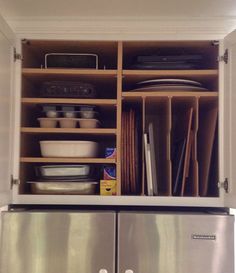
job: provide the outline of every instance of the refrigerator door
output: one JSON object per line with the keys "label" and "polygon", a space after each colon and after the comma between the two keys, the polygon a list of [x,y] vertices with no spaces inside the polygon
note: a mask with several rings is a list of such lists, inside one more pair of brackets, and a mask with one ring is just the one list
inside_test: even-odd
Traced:
{"label": "refrigerator door", "polygon": [[234,273],[234,268],[233,227],[234,217],[223,215],[212,216],[214,215],[189,215],[169,214],[139,213],[120,213],[118,219],[118,273]]}
{"label": "refrigerator door", "polygon": [[97,273],[115,273],[115,214],[111,212],[52,212],[48,213],[44,212],[5,212],[2,217],[2,229],[0,249],[0,272],[3,273]]}

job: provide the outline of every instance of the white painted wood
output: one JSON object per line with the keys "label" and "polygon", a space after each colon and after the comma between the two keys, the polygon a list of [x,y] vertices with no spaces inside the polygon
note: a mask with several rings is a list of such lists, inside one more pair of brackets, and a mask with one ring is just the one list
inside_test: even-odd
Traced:
{"label": "white painted wood", "polygon": [[13,34],[1,18],[0,21],[0,141],[0,203],[0,207],[9,204],[11,198],[10,181],[12,170],[12,140],[14,136],[13,133],[13,109],[12,105],[13,97],[12,89],[13,60],[13,48],[14,36]]}
{"label": "white painted wood", "polygon": [[[13,77],[14,85],[13,87],[14,91],[13,105],[14,113],[13,112],[14,118],[14,137],[12,145],[13,145],[13,153],[12,168],[12,172],[13,178],[18,180],[19,178],[19,171],[20,163],[19,165],[20,151],[20,142],[21,112],[21,61],[19,60],[15,62],[14,67],[14,73]],[[14,201],[15,196],[18,195],[19,191],[19,185],[13,185],[12,190],[12,197]],[[16,43],[15,48],[16,46],[16,51],[21,54],[22,53],[21,48],[21,41],[17,39]]]}
{"label": "white painted wood", "polygon": [[224,113],[224,177],[228,178],[229,184],[229,193],[225,194],[224,202],[224,206],[234,208],[236,208],[236,79],[235,75],[236,71],[236,30],[225,38],[224,43],[224,49],[228,49],[229,57],[228,63],[223,65],[225,70],[224,77]]}
{"label": "white painted wood", "polygon": [[77,16],[77,17],[88,16],[94,17],[95,16],[130,16],[128,17],[139,16],[151,17],[158,16],[177,16],[181,17],[190,16],[192,17],[197,16],[201,16],[206,18],[209,16],[219,17],[220,16],[236,16],[236,8],[234,0],[223,1],[221,0],[200,0],[196,1],[180,0],[149,0],[148,2],[144,0],[118,0],[120,1],[102,0],[98,1],[94,0],[85,1],[81,0],[70,0],[66,1],[62,0],[44,0],[38,1],[20,0],[11,0],[9,1],[0,1],[0,8],[3,16],[12,17],[19,16],[23,17],[32,16],[54,16],[56,14],[61,17],[66,16],[72,17]]}
{"label": "white painted wood", "polygon": [[105,16],[99,17],[52,17],[27,17],[9,19],[9,23],[19,38],[50,39],[72,39],[101,40],[101,36],[103,40],[192,40],[196,39],[207,40],[222,39],[231,31],[236,28],[236,18],[228,17],[207,17],[203,19],[202,17],[161,17],[127,17],[109,17]]}
{"label": "white painted wood", "polygon": [[118,205],[135,206],[170,206],[203,207],[221,207],[224,205],[219,198],[181,197],[174,197],[136,196],[101,196],[97,195],[91,196],[62,195],[58,196],[54,195],[18,195],[12,204],[50,204],[61,205],[65,204],[72,205],[110,205],[114,206]]}
{"label": "white painted wood", "polygon": [[12,30],[0,14],[0,30],[2,33],[7,39],[11,44],[15,44],[15,35]]}
{"label": "white painted wood", "polygon": [[[224,166],[225,168],[224,151],[224,147],[225,143],[224,138],[224,124],[225,120],[224,115],[224,75],[224,69],[225,67],[224,62],[219,62],[219,103],[218,124],[218,136],[219,136],[218,140],[219,144],[218,143],[219,157],[219,181],[224,181],[225,177],[225,171]],[[224,53],[224,40],[221,40],[219,46],[219,56],[222,56]],[[222,203],[224,202],[224,196],[225,192],[223,188],[219,189],[220,198]]]}

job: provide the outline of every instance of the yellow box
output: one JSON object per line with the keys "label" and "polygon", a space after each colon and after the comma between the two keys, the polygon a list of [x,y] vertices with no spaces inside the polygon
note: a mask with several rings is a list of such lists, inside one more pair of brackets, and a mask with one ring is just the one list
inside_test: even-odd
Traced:
{"label": "yellow box", "polygon": [[116,180],[101,180],[100,183],[100,195],[104,195],[108,196],[115,195],[117,194],[116,185]]}

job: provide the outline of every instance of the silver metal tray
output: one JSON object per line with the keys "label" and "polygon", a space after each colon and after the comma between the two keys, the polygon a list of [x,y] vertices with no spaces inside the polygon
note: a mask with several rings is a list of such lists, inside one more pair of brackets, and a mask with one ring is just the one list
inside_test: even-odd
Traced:
{"label": "silver metal tray", "polygon": [[94,181],[88,182],[50,182],[41,182],[29,181],[28,183],[30,184],[32,193],[39,194],[67,194],[90,195],[95,194],[98,184],[98,182],[92,182]]}
{"label": "silver metal tray", "polygon": [[60,179],[60,177],[76,177],[74,176],[83,177],[88,177],[91,172],[91,166],[86,164],[78,164],[76,165],[46,165],[40,166],[36,168],[36,171],[38,175],[44,178],[48,178],[57,177],[57,179]]}

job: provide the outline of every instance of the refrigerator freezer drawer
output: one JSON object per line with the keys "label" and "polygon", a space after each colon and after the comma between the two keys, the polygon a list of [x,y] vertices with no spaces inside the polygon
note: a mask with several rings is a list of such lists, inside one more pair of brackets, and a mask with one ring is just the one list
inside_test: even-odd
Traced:
{"label": "refrigerator freezer drawer", "polygon": [[0,248],[0,273],[86,273],[98,273],[101,269],[105,269],[110,273],[115,273],[115,214],[111,212],[34,212],[10,212],[2,214],[2,236]]}
{"label": "refrigerator freezer drawer", "polygon": [[136,273],[234,273],[234,269],[233,226],[234,218],[230,216],[219,215],[215,216],[207,215],[186,215],[168,214],[136,213],[120,213],[118,223],[118,272],[121,273],[129,269]]}

